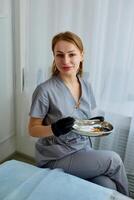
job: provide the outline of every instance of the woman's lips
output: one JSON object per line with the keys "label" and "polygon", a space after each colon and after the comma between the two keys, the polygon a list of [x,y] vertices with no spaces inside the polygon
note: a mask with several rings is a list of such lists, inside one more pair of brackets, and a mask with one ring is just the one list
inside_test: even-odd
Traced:
{"label": "woman's lips", "polygon": [[62,69],[66,71],[68,71],[72,69],[72,66],[71,66],[65,65],[67,66],[62,66]]}

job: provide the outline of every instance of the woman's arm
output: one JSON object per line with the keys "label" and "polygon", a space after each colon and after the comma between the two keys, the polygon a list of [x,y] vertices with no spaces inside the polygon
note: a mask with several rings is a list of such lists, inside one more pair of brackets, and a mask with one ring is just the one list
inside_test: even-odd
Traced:
{"label": "woman's arm", "polygon": [[29,122],[28,128],[29,130],[29,134],[34,137],[46,137],[51,136],[53,135],[52,130],[50,125],[46,126],[42,125],[42,123],[43,119],[30,117]]}

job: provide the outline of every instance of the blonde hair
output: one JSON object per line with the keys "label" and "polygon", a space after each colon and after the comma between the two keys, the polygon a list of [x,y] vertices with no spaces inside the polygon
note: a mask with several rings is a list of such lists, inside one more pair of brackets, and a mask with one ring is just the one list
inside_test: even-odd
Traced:
{"label": "blonde hair", "polygon": [[[58,43],[56,42],[63,40],[69,42],[73,44],[79,49],[82,54],[84,50],[82,41],[81,41],[80,37],[73,33],[68,31],[64,32],[62,32],[54,36],[52,40],[52,50],[54,54],[54,49],[56,44]],[[59,71],[56,66],[55,61],[53,61],[52,66],[52,76],[56,75],[60,72]],[[82,76],[83,72],[83,61],[80,62],[79,70],[77,74],[81,76]]]}

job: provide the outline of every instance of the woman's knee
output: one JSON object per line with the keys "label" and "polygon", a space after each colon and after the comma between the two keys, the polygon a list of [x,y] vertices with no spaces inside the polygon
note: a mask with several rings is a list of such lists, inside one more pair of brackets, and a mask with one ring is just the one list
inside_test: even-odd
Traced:
{"label": "woman's knee", "polygon": [[106,176],[111,177],[118,173],[121,169],[121,172],[123,170],[124,172],[124,165],[121,158],[120,157],[116,152],[112,151],[110,151],[109,154],[109,166],[106,172],[105,173]]}
{"label": "woman's knee", "polygon": [[119,153],[118,155],[117,153],[113,151],[109,151],[109,157],[112,163],[113,161],[114,164],[121,165],[122,165],[122,160],[120,156],[119,157]]}

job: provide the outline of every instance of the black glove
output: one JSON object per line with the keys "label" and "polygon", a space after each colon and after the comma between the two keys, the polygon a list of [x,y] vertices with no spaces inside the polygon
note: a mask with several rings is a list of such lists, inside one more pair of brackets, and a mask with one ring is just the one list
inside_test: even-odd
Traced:
{"label": "black glove", "polygon": [[51,125],[52,130],[54,135],[58,137],[61,135],[67,134],[68,132],[72,130],[72,126],[73,126],[75,120],[73,119],[75,118],[69,117],[65,117],[67,118],[63,118],[57,121]]}
{"label": "black glove", "polygon": [[102,122],[104,121],[104,117],[102,116],[97,116],[95,117],[89,118],[89,120],[100,120],[98,121]]}

